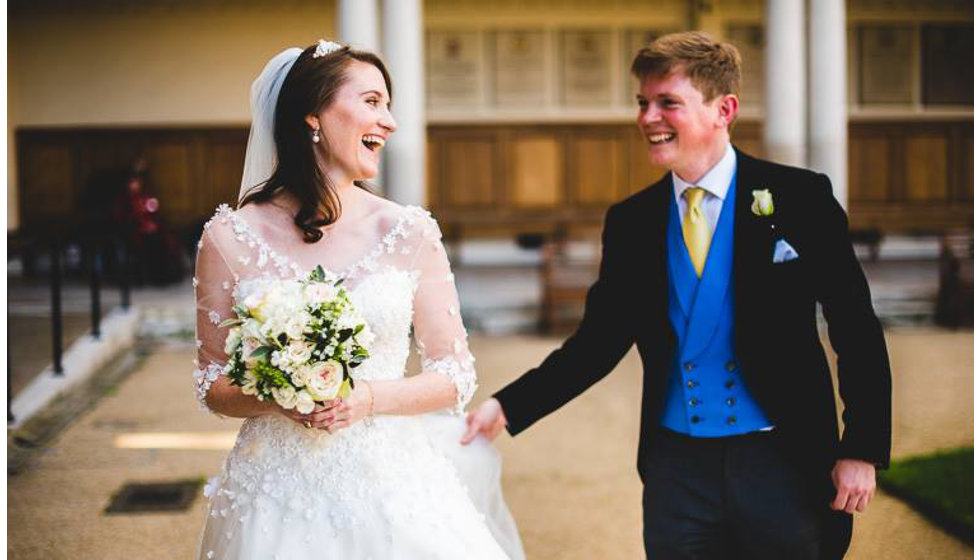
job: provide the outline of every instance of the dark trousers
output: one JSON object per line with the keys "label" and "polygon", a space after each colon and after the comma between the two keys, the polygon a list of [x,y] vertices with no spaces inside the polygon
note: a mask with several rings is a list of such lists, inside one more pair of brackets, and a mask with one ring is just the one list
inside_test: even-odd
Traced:
{"label": "dark trousers", "polygon": [[644,540],[647,558],[658,560],[687,559],[808,559],[818,560],[842,558],[850,542],[852,519],[850,515],[829,509],[834,493],[829,473],[808,474],[788,461],[778,449],[775,432],[762,432],[726,438],[693,438],[662,429],[657,434],[642,465],[644,476]]}

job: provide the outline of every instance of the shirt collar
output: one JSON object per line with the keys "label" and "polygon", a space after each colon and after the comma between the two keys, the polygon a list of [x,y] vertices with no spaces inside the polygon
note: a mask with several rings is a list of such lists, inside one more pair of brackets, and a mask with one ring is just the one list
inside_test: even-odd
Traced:
{"label": "shirt collar", "polygon": [[717,198],[724,200],[735,173],[736,161],[736,154],[730,142],[721,160],[712,167],[700,180],[693,184],[685,181],[672,171],[673,184],[676,198],[680,200],[684,191],[691,186],[695,186],[703,188]]}

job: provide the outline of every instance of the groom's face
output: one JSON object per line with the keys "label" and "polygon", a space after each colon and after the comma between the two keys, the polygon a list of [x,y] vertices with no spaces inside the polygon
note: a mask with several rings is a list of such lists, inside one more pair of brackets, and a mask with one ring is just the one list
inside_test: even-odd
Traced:
{"label": "groom's face", "polygon": [[726,96],[720,96],[713,100],[705,101],[703,94],[680,69],[676,69],[663,76],[648,76],[642,79],[637,97],[638,107],[637,123],[647,143],[648,155],[652,165],[673,170],[684,176],[685,170],[697,174],[704,165],[704,160],[728,142],[728,130],[723,101]]}

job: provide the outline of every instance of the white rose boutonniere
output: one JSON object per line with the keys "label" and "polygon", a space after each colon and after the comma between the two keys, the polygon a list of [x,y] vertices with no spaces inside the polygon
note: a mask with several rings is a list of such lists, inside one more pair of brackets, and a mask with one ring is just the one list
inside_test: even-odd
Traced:
{"label": "white rose boutonniere", "polygon": [[772,195],[768,189],[752,190],[753,200],[751,211],[757,216],[771,216],[774,212],[774,205]]}

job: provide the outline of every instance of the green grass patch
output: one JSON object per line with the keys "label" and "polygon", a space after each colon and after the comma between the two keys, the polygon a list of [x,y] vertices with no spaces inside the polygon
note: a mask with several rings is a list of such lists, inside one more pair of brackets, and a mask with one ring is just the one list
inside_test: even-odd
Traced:
{"label": "green grass patch", "polygon": [[941,451],[933,454],[915,457],[893,462],[889,469],[879,473],[879,485],[885,491],[903,500],[946,531],[973,546],[973,446]]}

